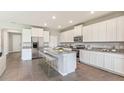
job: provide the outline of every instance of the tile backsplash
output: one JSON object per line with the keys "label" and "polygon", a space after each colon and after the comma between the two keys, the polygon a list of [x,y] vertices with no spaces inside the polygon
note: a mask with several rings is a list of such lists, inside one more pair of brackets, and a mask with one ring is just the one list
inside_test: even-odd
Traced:
{"label": "tile backsplash", "polygon": [[73,46],[80,45],[85,45],[85,47],[89,46],[93,48],[110,48],[115,47],[117,49],[124,49],[124,43],[111,43],[113,42],[109,43],[111,42],[107,43],[103,42],[104,43],[61,43],[64,45],[69,45]]}

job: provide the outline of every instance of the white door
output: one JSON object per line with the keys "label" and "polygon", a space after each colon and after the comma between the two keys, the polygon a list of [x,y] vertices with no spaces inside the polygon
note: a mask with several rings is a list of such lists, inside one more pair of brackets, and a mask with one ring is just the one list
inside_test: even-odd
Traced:
{"label": "white door", "polygon": [[12,44],[13,48],[12,46],[13,50],[12,48],[13,52],[16,52],[21,50],[21,35],[15,34],[14,34],[12,38],[13,42],[12,40]]}

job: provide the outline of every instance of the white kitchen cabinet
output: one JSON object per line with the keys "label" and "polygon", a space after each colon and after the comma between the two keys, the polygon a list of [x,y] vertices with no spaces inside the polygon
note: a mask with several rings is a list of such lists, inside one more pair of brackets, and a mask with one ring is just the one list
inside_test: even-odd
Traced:
{"label": "white kitchen cabinet", "polygon": [[100,42],[105,42],[106,40],[106,21],[98,23],[97,24],[98,29],[96,30],[98,30],[98,34],[97,41]]}
{"label": "white kitchen cabinet", "polygon": [[87,40],[87,33],[88,27],[86,26],[84,27],[83,28],[83,32],[82,30],[83,34],[83,42],[86,42]]}
{"label": "white kitchen cabinet", "polygon": [[124,16],[120,16],[122,17],[117,18],[117,41],[122,41],[123,43],[124,39]]}
{"label": "white kitchen cabinet", "polygon": [[92,38],[92,26],[90,24],[89,26],[85,26],[83,29],[83,41],[86,42],[91,42]]}
{"label": "white kitchen cabinet", "polygon": [[90,62],[88,62],[92,65],[96,65],[96,64],[97,60],[96,62],[97,58],[96,52],[90,52]]}
{"label": "white kitchen cabinet", "polygon": [[74,42],[74,30],[67,30],[69,31],[61,32],[60,35],[60,42]]}
{"label": "white kitchen cabinet", "polygon": [[99,40],[98,35],[99,37],[99,33],[98,24],[92,24],[94,25],[90,25],[92,26],[91,31],[92,32],[88,34],[91,34],[90,38],[91,36],[90,41],[93,42],[97,42]]}
{"label": "white kitchen cabinet", "polygon": [[32,49],[22,49],[22,57],[21,55],[22,59],[23,60],[32,60]]}
{"label": "white kitchen cabinet", "polygon": [[114,57],[110,54],[105,54],[105,57],[104,68],[112,71],[114,70]]}
{"label": "white kitchen cabinet", "polygon": [[114,73],[121,75],[124,75],[124,55],[116,54],[108,53],[100,52],[90,51],[84,50],[80,50],[80,61],[81,63],[85,63],[95,67],[97,67],[104,70],[113,72]]}
{"label": "white kitchen cabinet", "polygon": [[49,32],[47,31],[43,31],[43,36],[44,42],[49,42]]}
{"label": "white kitchen cabinet", "polygon": [[38,37],[43,37],[43,29],[39,29],[38,32],[39,33]]}
{"label": "white kitchen cabinet", "polygon": [[103,68],[104,68],[105,56],[105,54],[103,53],[97,52],[99,53],[96,53],[97,58],[96,59],[96,66]]}
{"label": "white kitchen cabinet", "polygon": [[37,28],[32,28],[31,33],[32,31],[32,37],[38,37],[39,35],[39,31],[37,31]]}
{"label": "white kitchen cabinet", "polygon": [[114,71],[116,72],[124,75],[124,58],[118,57],[116,57],[114,61]]}
{"label": "white kitchen cabinet", "polygon": [[39,28],[32,28],[32,37],[43,37],[43,29]]}
{"label": "white kitchen cabinet", "polygon": [[84,63],[89,64],[90,62],[90,51],[80,50],[80,61]]}
{"label": "white kitchen cabinet", "polygon": [[0,58],[0,77],[2,75],[6,68],[6,55],[2,55]]}
{"label": "white kitchen cabinet", "polygon": [[1,44],[2,35],[2,31],[0,29],[0,53],[2,50],[2,44],[1,46],[2,42]]}
{"label": "white kitchen cabinet", "polygon": [[74,37],[77,36],[81,36],[82,34],[82,30],[83,26],[81,25],[77,25],[79,26],[75,26],[74,29]]}
{"label": "white kitchen cabinet", "polygon": [[123,27],[124,21],[124,16],[120,16],[122,17],[115,18],[105,21],[94,24],[93,24],[86,26],[83,27],[83,32],[82,30],[83,34],[83,41],[86,42],[118,42],[116,41],[121,42],[123,42],[124,40],[124,35],[123,37],[124,33],[124,25]]}
{"label": "white kitchen cabinet", "polygon": [[31,42],[31,29],[23,29],[22,34],[22,42]]}
{"label": "white kitchen cabinet", "polygon": [[106,41],[116,41],[117,39],[116,34],[117,36],[117,18],[116,18],[106,21],[107,28],[105,29],[107,29],[106,38],[107,38]]}

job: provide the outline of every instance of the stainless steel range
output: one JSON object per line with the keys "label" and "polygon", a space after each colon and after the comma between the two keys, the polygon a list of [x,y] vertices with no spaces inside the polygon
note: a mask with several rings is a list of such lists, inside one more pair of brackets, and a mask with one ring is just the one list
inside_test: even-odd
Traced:
{"label": "stainless steel range", "polygon": [[77,58],[81,57],[79,55],[79,50],[81,49],[85,49],[85,45],[76,45],[75,48],[72,48],[72,51],[76,51],[77,53]]}

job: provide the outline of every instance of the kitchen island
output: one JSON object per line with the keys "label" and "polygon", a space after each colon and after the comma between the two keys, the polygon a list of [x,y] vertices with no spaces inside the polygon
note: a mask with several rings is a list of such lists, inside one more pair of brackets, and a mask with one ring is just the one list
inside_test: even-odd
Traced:
{"label": "kitchen island", "polygon": [[41,55],[42,56],[46,57],[47,60],[47,56],[50,56],[56,59],[57,61],[56,60],[57,68],[58,69],[54,69],[57,71],[62,75],[64,76],[69,74],[70,73],[75,72],[76,66],[76,52],[72,51],[63,50],[63,51],[56,50],[56,49],[49,48],[47,49],[41,49],[39,52]]}

